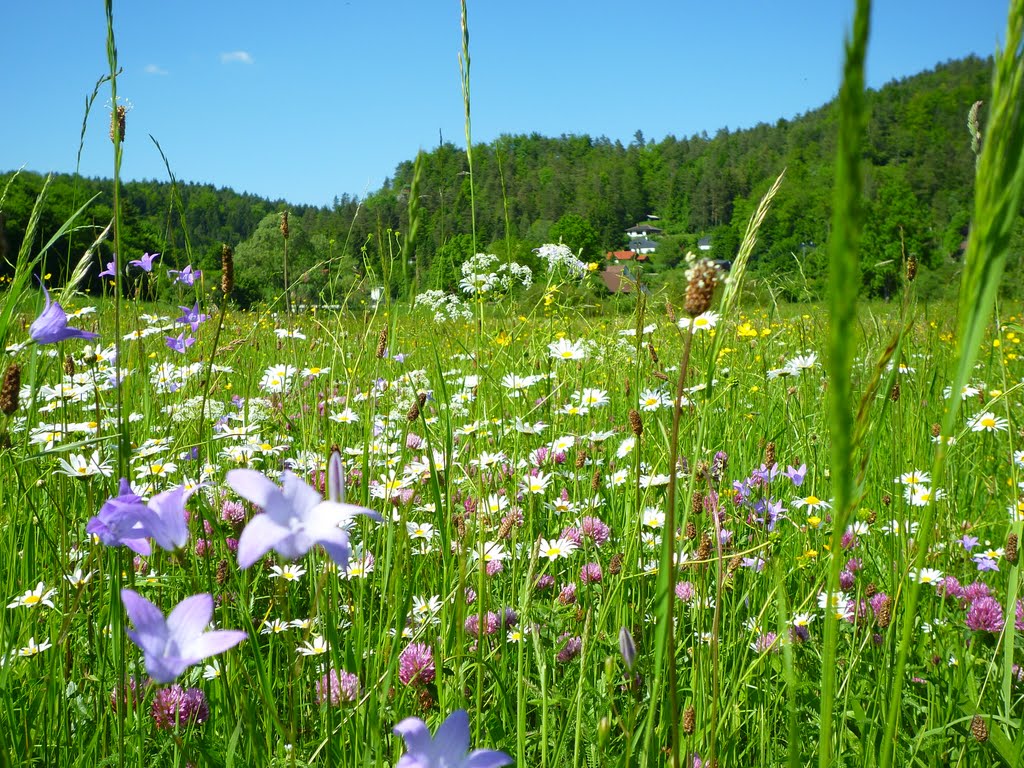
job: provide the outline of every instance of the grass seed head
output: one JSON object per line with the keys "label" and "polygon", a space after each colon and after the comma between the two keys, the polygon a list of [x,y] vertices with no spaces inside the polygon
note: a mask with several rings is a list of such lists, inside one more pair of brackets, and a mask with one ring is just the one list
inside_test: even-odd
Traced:
{"label": "grass seed head", "polygon": [[695,731],[696,721],[695,711],[694,707],[691,705],[684,710],[683,719],[683,730],[686,735],[693,735]]}
{"label": "grass seed head", "polygon": [[223,244],[221,255],[222,259],[221,272],[221,290],[224,297],[226,297],[232,292],[234,285],[234,273],[233,250],[228,244]]}
{"label": "grass seed head", "polygon": [[632,433],[639,438],[643,432],[643,426],[640,414],[636,409],[631,409],[628,415],[628,419]]}
{"label": "grass seed head", "polygon": [[718,278],[716,266],[708,260],[701,260],[688,273],[688,281],[685,296],[684,310],[689,316],[694,317],[708,311],[711,305]]}
{"label": "grass seed head", "polygon": [[111,112],[110,140],[114,143],[123,143],[125,136],[125,131],[127,108],[125,105],[119,105]]}
{"label": "grass seed head", "polygon": [[21,370],[19,365],[15,363],[11,363],[6,370],[0,390],[0,412],[8,416],[10,416],[18,410],[21,384]]}

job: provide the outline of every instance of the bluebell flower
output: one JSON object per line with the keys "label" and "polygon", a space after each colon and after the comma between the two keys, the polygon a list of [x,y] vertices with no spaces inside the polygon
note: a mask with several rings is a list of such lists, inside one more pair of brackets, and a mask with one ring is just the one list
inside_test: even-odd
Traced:
{"label": "bluebell flower", "polygon": [[224,652],[248,637],[246,632],[234,630],[205,631],[213,615],[213,600],[209,594],[199,594],[185,599],[174,608],[166,618],[158,607],[132,590],[122,588],[121,597],[125,610],[135,629],[126,631],[132,642],[142,650],[147,672],[158,683],[171,683],[190,667],[209,657]]}
{"label": "bluebell flower", "polygon": [[791,466],[786,467],[785,474],[791,481],[795,487],[800,487],[805,479],[807,468],[806,464],[802,464],[798,469]]}
{"label": "bluebell flower", "polygon": [[186,490],[184,485],[156,495],[147,503],[132,491],[129,481],[122,477],[119,486],[119,495],[106,501],[97,515],[87,522],[86,533],[97,536],[105,546],[125,546],[138,554],[149,556],[153,549],[148,541],[151,537],[163,550],[172,551],[183,548],[188,540],[188,532],[185,505],[188,499],[200,486]]}
{"label": "bluebell flower", "polygon": [[405,740],[407,750],[397,764],[396,768],[499,768],[513,762],[511,757],[503,752],[492,750],[475,750],[469,753],[469,742],[470,738],[468,716],[465,710],[456,710],[438,728],[433,738],[424,722],[416,717],[407,718],[394,726],[394,732]]}
{"label": "bluebell flower", "polygon": [[87,522],[86,532],[90,535],[98,537],[105,546],[125,546],[138,554],[146,556],[151,555],[152,549],[148,540],[149,534],[143,521],[149,518],[150,511],[141,498],[132,491],[129,481],[125,478],[120,479],[118,496],[107,500],[96,515]]}
{"label": "bluebell flower", "polygon": [[160,256],[159,252],[155,254],[144,253],[140,259],[130,261],[128,265],[137,267],[148,273],[152,272],[154,259]]}
{"label": "bluebell flower", "polygon": [[179,306],[183,313],[182,316],[175,320],[175,323],[189,324],[194,332],[198,329],[199,325],[209,319],[209,316],[200,312],[198,300],[192,308]]}
{"label": "bluebell flower", "polygon": [[45,305],[42,312],[31,325],[29,329],[30,338],[39,344],[46,344],[64,341],[68,339],[77,338],[89,340],[97,338],[98,334],[78,329],[68,327],[67,315],[59,303],[52,301],[47,289],[43,286],[45,298]]}
{"label": "bluebell flower", "polygon": [[202,270],[193,270],[192,265],[188,265],[182,270],[168,270],[168,279],[175,275],[174,282],[183,284],[190,287],[194,285],[195,281],[202,275]]}
{"label": "bluebell flower", "polygon": [[280,487],[255,470],[239,469],[229,471],[226,476],[227,483],[237,494],[261,508],[263,512],[252,518],[240,536],[237,553],[239,568],[246,569],[272,549],[285,559],[294,560],[304,555],[318,543],[341,569],[346,568],[350,551],[348,532],[343,528],[356,514],[364,514],[380,521],[380,516],[371,510],[331,500],[324,500],[316,490],[289,470],[283,473]]}
{"label": "bluebell flower", "polygon": [[185,332],[183,332],[176,337],[165,337],[166,346],[172,350],[181,353],[185,353],[196,341],[194,337],[185,335]]}

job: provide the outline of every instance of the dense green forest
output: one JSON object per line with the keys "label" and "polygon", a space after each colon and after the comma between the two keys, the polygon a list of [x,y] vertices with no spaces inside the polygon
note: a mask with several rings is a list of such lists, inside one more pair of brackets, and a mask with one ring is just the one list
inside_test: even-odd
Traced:
{"label": "dense green forest", "polygon": [[[666,278],[701,237],[710,235],[714,257],[733,257],[753,207],[784,167],[787,176],[764,225],[752,272],[789,299],[815,298],[822,286],[831,201],[836,123],[833,102],[799,117],[742,130],[652,141],[638,132],[629,144],[587,136],[503,135],[491,143],[474,145],[475,243],[466,152],[447,141],[421,156],[418,180],[414,160],[401,163],[383,187],[362,200],[344,195],[328,208],[293,206],[210,186],[150,181],[124,183],[122,244],[133,258],[144,251],[161,251],[164,265],[217,269],[222,242],[236,246],[238,297],[243,303],[279,294],[283,285],[279,211],[290,210],[289,257],[299,299],[338,298],[353,286],[388,283],[395,294],[451,285],[460,262],[479,249],[529,262],[532,247],[562,238],[588,261],[603,261],[603,252],[623,246],[626,228],[655,214],[664,233],[648,268],[654,281]],[[965,119],[973,102],[987,99],[990,62],[968,57],[869,92],[870,119],[865,147],[868,218],[864,236],[864,295],[887,297],[894,290],[904,254],[918,258],[925,290],[940,293],[956,270],[969,223],[974,163]],[[70,237],[51,250],[47,269],[60,274],[111,220],[111,182],[60,174],[53,178],[45,202],[39,237],[42,242],[83,202],[98,194]],[[38,174],[23,172],[11,184],[0,212],[0,256],[17,254],[33,202],[45,181]],[[418,209],[419,223],[414,244],[401,259],[411,206]],[[1019,247],[1008,268],[1016,271],[1020,263]],[[12,174],[0,175],[0,190]]]}

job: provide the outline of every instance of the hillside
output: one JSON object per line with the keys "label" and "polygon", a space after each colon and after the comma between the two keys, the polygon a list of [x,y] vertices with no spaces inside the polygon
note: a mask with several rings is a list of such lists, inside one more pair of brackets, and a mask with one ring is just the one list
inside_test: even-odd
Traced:
{"label": "hillside", "polygon": [[[754,267],[763,275],[770,275],[792,299],[803,294],[785,283],[788,275],[804,275],[803,296],[819,282],[828,235],[835,129],[833,103],[795,118],[738,131],[652,141],[638,132],[630,144],[585,136],[507,135],[473,148],[477,248],[526,257],[531,248],[560,236],[590,261],[623,244],[625,228],[654,214],[665,232],[652,263],[657,271],[671,268],[700,237],[710,235],[715,257],[731,258],[753,206],[783,167],[787,177],[764,228]],[[990,62],[970,58],[951,62],[868,93],[871,114],[864,151],[867,168],[868,219],[865,235],[864,291],[869,295],[887,295],[894,283],[903,249],[917,256],[925,270],[950,270],[969,221],[974,162],[965,125],[968,108],[987,94]],[[383,187],[362,200],[345,196],[330,209],[299,207],[207,186],[178,185],[185,219],[181,221],[167,182],[126,183],[124,241],[129,252],[161,251],[167,263],[183,265],[189,258],[205,268],[216,268],[220,243],[247,243],[253,299],[279,282],[271,232],[275,213],[290,206],[292,231],[302,234],[292,253],[299,274],[326,260],[349,273],[392,269],[397,232],[405,233],[415,165],[412,159],[399,165]],[[413,264],[400,267],[405,283],[395,289],[432,287],[450,280],[454,267],[474,249],[466,152],[447,142],[424,155],[416,192],[421,215]],[[110,182],[59,175],[53,182],[41,231],[50,234],[74,208],[97,191],[102,195],[85,216],[87,227],[76,235],[71,252],[80,251],[110,219]],[[23,172],[11,187],[0,217],[0,252],[16,253],[41,177]],[[324,287],[330,270],[318,269],[305,276],[310,292]],[[66,242],[53,253],[68,254]]]}

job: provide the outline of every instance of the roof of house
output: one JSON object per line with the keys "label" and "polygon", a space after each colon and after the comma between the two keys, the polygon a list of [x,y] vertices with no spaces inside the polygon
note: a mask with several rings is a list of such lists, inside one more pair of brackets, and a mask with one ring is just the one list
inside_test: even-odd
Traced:
{"label": "roof of house", "polygon": [[645,224],[637,224],[627,230],[627,234],[635,232],[643,235],[654,234],[659,234],[663,232],[663,229]]}
{"label": "roof of house", "polygon": [[606,252],[606,260],[616,259],[616,261],[633,260],[634,258],[638,261],[643,261],[648,259],[647,254],[639,253],[629,250],[622,250],[618,251],[612,251]]}
{"label": "roof of house", "polygon": [[630,277],[625,265],[618,264],[608,266],[601,274],[601,278],[608,290],[613,293],[621,292],[626,293],[632,292],[633,288],[632,281],[623,277]]}
{"label": "roof of house", "polygon": [[710,235],[701,238],[698,242],[698,247],[705,247],[710,248],[712,245],[712,240]]}

